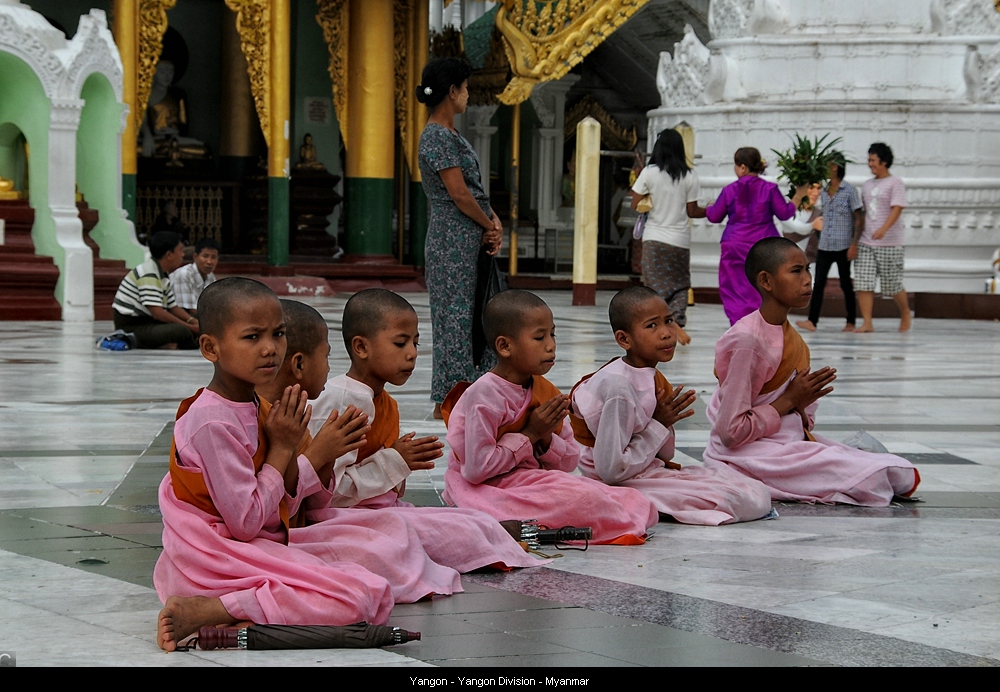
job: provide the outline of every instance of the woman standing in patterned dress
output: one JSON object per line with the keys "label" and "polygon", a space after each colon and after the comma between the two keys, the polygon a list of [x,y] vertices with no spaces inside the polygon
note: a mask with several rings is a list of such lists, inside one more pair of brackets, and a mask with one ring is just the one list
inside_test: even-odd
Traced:
{"label": "woman standing in patterned dress", "polygon": [[500,221],[491,207],[483,185],[478,156],[468,141],[454,129],[454,116],[465,112],[469,96],[467,81],[473,70],[469,64],[457,58],[442,58],[428,62],[416,94],[418,101],[427,105],[430,114],[419,144],[419,162],[423,188],[430,205],[430,216],[425,248],[426,272],[432,323],[433,348],[432,398],[435,402],[434,417],[441,418],[440,405],[453,386],[461,381],[473,381],[492,366],[486,357],[478,369],[473,362],[472,341],[477,262],[481,246],[486,245],[490,254],[499,252],[502,234]]}

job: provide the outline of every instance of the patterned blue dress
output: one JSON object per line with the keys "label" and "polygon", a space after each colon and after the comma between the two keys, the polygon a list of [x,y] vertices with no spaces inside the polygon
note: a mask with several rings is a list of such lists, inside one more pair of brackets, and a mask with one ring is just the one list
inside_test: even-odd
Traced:
{"label": "patterned blue dress", "polygon": [[440,404],[454,385],[461,381],[472,382],[495,365],[495,356],[489,351],[478,369],[473,362],[472,339],[477,260],[485,229],[464,214],[455,204],[439,174],[441,170],[457,167],[461,169],[466,186],[487,216],[492,215],[489,199],[482,185],[479,158],[472,146],[462,135],[435,123],[428,123],[421,136],[419,147],[419,162],[423,189],[429,201],[430,215],[425,248],[426,274],[432,323],[433,363],[431,398]]}

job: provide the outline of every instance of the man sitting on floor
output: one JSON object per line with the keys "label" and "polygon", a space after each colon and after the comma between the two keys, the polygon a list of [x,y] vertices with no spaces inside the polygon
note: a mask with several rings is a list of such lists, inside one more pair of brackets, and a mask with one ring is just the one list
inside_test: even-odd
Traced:
{"label": "man sitting on floor", "polygon": [[149,247],[151,258],[134,268],[123,278],[113,302],[114,312],[114,324],[117,329],[134,334],[137,348],[149,349],[162,348],[194,349],[198,347],[199,324],[197,320],[177,304],[170,284],[169,273],[179,268],[183,261],[183,243],[179,234],[165,231],[156,233],[150,238]]}

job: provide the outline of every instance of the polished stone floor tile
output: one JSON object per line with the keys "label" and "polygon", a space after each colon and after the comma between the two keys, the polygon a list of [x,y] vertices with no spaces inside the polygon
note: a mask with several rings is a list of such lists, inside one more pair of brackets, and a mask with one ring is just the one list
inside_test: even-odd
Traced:
{"label": "polished stone floor tile", "polygon": [[[391,623],[424,632],[426,640],[380,651],[254,652],[227,651],[164,655],[155,648],[153,624],[160,605],[150,581],[160,544],[156,489],[165,474],[176,404],[209,381],[213,368],[196,353],[145,352],[109,353],[93,349],[95,337],[110,330],[109,323],[81,324],[9,322],[0,336],[0,648],[16,648],[21,665],[101,665],[240,666],[259,665],[446,666],[827,665],[995,665],[1000,663],[1000,473],[1000,323],[915,320],[913,332],[902,335],[885,329],[872,335],[844,334],[832,323],[805,337],[815,366],[829,364],[839,369],[834,393],[821,402],[817,431],[839,441],[866,429],[894,452],[913,459],[922,472],[921,502],[874,508],[777,504],[780,519],[721,527],[693,527],[661,522],[647,545],[631,548],[596,546],[584,553],[566,551],[547,568],[466,576],[466,594],[396,607]],[[671,381],[697,390],[696,414],[677,425],[678,462],[698,465],[710,434],[705,409],[715,387],[712,346],[728,325],[719,306],[697,305],[688,312],[691,343],[661,368]],[[557,361],[548,378],[564,391],[618,353],[605,317],[610,293],[600,292],[596,308],[571,306],[568,291],[541,294],[554,309],[558,346]],[[421,340],[417,369],[405,387],[388,387],[399,403],[402,430],[445,437],[445,424],[430,417],[431,333],[426,293],[408,295],[420,318]],[[446,463],[441,459],[433,470],[412,474],[407,499],[422,505],[441,505]],[[310,299],[331,325],[333,375],[348,370],[338,328],[346,295]],[[68,635],[58,647],[45,635],[54,630]]]}

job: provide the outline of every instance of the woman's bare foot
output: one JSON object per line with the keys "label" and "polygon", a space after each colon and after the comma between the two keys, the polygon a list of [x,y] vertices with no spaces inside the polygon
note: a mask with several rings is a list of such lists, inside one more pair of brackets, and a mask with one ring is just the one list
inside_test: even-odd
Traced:
{"label": "woman's bare foot", "polygon": [[855,332],[856,328],[854,324],[849,323],[848,322],[842,330],[844,332]]}
{"label": "woman's bare foot", "polygon": [[691,338],[681,326],[675,323],[674,328],[676,333],[677,341],[680,345],[687,345],[691,342]]}
{"label": "woman's bare foot", "polygon": [[873,327],[870,322],[865,322],[862,326],[855,329],[854,331],[857,333],[871,333],[875,331]]}
{"label": "woman's bare foot", "polygon": [[909,331],[912,325],[912,319],[911,315],[907,313],[902,316],[900,325],[899,332],[905,332]]}
{"label": "woman's bare foot", "polygon": [[443,420],[442,404],[436,402],[435,404],[432,416],[435,419],[439,420]]}
{"label": "woman's bare foot", "polygon": [[172,596],[167,599],[165,606],[159,613],[158,622],[157,642],[160,648],[167,652],[175,651],[179,644],[205,626],[229,625],[236,621],[227,611],[219,598],[209,598],[200,596],[190,597],[180,597]]}
{"label": "woman's bare foot", "polygon": [[796,321],[796,326],[807,331],[814,332],[817,330],[816,326],[811,320],[805,319],[807,320],[802,320]]}

